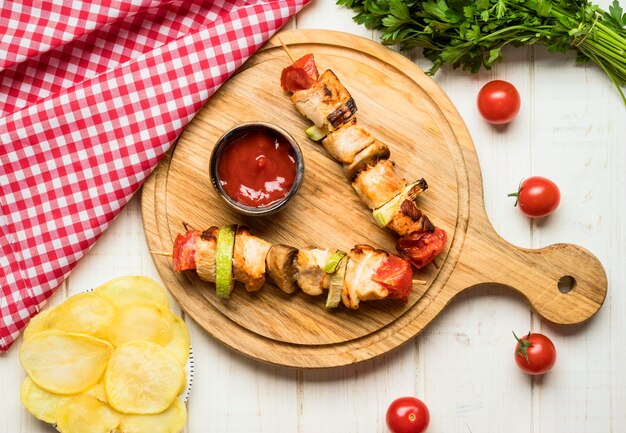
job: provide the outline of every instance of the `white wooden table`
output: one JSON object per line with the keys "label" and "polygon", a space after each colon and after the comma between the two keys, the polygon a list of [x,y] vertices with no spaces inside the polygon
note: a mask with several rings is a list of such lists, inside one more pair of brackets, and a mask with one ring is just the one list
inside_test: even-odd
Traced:
{"label": "white wooden table", "polygon": [[[609,277],[609,295],[598,315],[585,325],[565,328],[542,323],[515,294],[495,289],[481,289],[460,296],[421,335],[399,349],[377,359],[350,367],[319,371],[305,371],[268,366],[243,357],[220,345],[188,319],[196,360],[195,381],[189,405],[188,433],[321,432],[385,432],[385,409],[396,396],[415,395],[424,400],[431,410],[430,432],[473,433],[569,432],[611,433],[626,432],[626,290],[626,169],[626,110],[609,80],[597,66],[574,67],[574,55],[550,55],[541,47],[506,51],[506,62],[476,76],[445,69],[434,78],[454,102],[466,122],[475,143],[482,168],[487,212],[501,236],[520,246],[536,248],[557,242],[577,243],[592,251],[603,262]],[[53,298],[53,304],[120,274],[144,274],[158,279],[143,234],[138,194],[73,273]],[[24,376],[17,359],[18,342],[7,354],[0,356],[0,433],[52,432],[51,428],[30,416],[19,403],[19,385]],[[540,222],[524,218],[506,197],[524,177],[536,174],[546,175],[561,187],[562,203],[556,214]],[[485,82],[498,78],[513,82],[522,95],[522,109],[517,119],[507,127],[499,130],[482,121],[475,107],[475,95]],[[534,379],[519,372],[513,359],[514,342],[511,331],[521,334],[529,330],[547,333],[555,343],[559,354],[555,369],[545,376]],[[292,28],[325,28],[349,32],[377,40],[377,34],[353,23],[350,10],[338,8],[332,0],[317,0],[288,24]],[[430,64],[416,53],[412,58],[425,69]],[[610,0],[599,1],[606,9]]]}

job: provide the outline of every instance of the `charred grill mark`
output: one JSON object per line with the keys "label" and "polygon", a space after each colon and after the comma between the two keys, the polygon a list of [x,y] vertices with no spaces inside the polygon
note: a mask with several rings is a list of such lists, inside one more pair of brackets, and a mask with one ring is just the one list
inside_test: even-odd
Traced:
{"label": "charred grill mark", "polygon": [[416,183],[410,190],[407,194],[406,196],[408,200],[415,200],[419,194],[420,194],[425,190],[428,188],[428,184],[426,182],[423,178],[416,182]]}
{"label": "charred grill mark", "polygon": [[434,231],[435,227],[429,219],[417,206],[413,201],[409,200],[404,200],[400,207],[400,213],[404,216],[408,218],[414,223],[415,223],[420,227],[412,227],[418,231],[427,231],[431,232]]}
{"label": "charred grill mark", "polygon": [[371,247],[367,245],[362,244],[358,244],[353,247],[353,249],[349,252],[353,255],[357,255],[364,254],[366,249],[371,249]]}
{"label": "charred grill mark", "polygon": [[402,213],[413,221],[418,221],[422,218],[423,214],[421,210],[415,205],[415,203],[409,200],[404,200],[401,205],[400,209]]}
{"label": "charred grill mark", "polygon": [[346,122],[356,113],[357,109],[356,103],[352,97],[351,98],[327,116],[327,119],[331,124],[335,129]]}
{"label": "charred grill mark", "polygon": [[332,96],[333,95],[331,90],[330,90],[326,84],[323,84],[322,86],[322,90],[325,96],[326,97],[330,99]]}
{"label": "charred grill mark", "polygon": [[219,229],[219,228],[214,226],[207,229],[201,233],[201,239],[209,241],[217,241],[217,236]]}
{"label": "charred grill mark", "polygon": [[381,142],[380,146],[379,147],[379,152],[377,156],[377,160],[386,159],[390,158],[390,150],[388,146]]}
{"label": "charred grill mark", "polygon": [[435,227],[432,223],[427,216],[424,215],[424,220],[423,222],[424,230],[431,232],[435,231]]}
{"label": "charred grill mark", "polygon": [[421,179],[417,181],[417,185],[421,187],[422,191],[428,189],[428,185],[425,179],[423,178],[421,178]]}
{"label": "charred grill mark", "polygon": [[377,161],[389,158],[390,154],[390,150],[386,144],[375,139],[375,142],[364,149],[355,156],[355,160],[350,164],[344,164],[344,174],[349,181],[352,182],[360,172],[365,170],[370,166],[374,166]]}

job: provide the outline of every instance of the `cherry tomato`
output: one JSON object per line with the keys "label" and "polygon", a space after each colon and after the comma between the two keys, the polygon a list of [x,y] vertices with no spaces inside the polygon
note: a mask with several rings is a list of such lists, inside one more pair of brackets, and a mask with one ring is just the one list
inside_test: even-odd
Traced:
{"label": "cherry tomato", "polygon": [[530,333],[520,339],[514,333],[517,343],[514,356],[517,364],[523,371],[531,375],[540,375],[545,373],[551,369],[555,365],[556,359],[556,348],[550,339],[545,335],[537,333]]}
{"label": "cherry tomato", "polygon": [[386,415],[386,420],[387,426],[391,433],[422,433],[427,429],[430,419],[430,415],[427,406],[419,399],[412,397],[402,397],[393,401],[388,407]]}
{"label": "cherry tomato", "polygon": [[200,234],[200,232],[196,230],[188,230],[184,235],[179,233],[175,239],[173,247],[173,267],[176,272],[182,272],[183,270],[196,269],[195,258],[195,245],[196,239]]}
{"label": "cherry tomato", "polygon": [[520,211],[524,214],[530,217],[543,217],[548,215],[556,210],[560,202],[560,192],[558,186],[552,181],[546,178],[539,176],[534,176],[526,179],[521,182],[517,193],[508,194],[517,198],[515,206],[519,205]]}
{"label": "cherry tomato", "polygon": [[299,59],[291,65],[283,69],[281,76],[281,85],[284,91],[291,92],[310,88],[318,81],[319,76],[313,54],[307,54]]}
{"label": "cherry tomato", "polygon": [[408,235],[401,237],[397,240],[396,247],[397,251],[403,256],[409,259],[411,263],[416,269],[420,269],[432,262],[437,255],[441,253],[445,246],[447,241],[447,235],[445,231],[439,228],[435,228],[433,232],[427,231],[421,231],[413,232]]}
{"label": "cherry tomato", "polygon": [[412,271],[410,261],[391,254],[380,266],[372,277],[372,280],[381,284],[389,290],[388,298],[393,299],[398,299],[407,302],[409,297],[412,286]]}
{"label": "cherry tomato", "polygon": [[511,83],[501,80],[495,80],[489,82],[482,87],[478,94],[477,101],[478,110],[484,119],[488,122],[494,124],[505,124],[511,122],[516,116],[520,109],[521,101],[520,96],[516,88]]}

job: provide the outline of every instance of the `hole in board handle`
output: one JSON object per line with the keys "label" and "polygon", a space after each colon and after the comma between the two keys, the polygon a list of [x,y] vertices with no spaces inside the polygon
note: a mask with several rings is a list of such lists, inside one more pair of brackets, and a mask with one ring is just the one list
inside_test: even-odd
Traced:
{"label": "hole in board handle", "polygon": [[557,286],[560,292],[565,294],[570,292],[575,287],[576,283],[576,281],[574,277],[567,275],[560,278],[557,284]]}

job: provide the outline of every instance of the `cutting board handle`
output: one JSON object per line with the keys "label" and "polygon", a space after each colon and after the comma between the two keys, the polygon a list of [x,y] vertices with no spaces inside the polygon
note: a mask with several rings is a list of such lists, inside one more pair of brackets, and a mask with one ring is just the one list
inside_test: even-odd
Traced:
{"label": "cutting board handle", "polygon": [[[606,296],[607,290],[607,278],[603,267],[597,258],[584,248],[570,244],[555,244],[542,249],[534,250],[515,248],[511,249],[511,272],[501,276],[509,285],[517,289],[525,298],[533,310],[546,320],[558,324],[576,324],[588,320],[599,310]],[[532,274],[541,274],[529,279]]]}
{"label": "cutting board handle", "polygon": [[[479,237],[477,243],[473,242],[464,249],[457,268],[451,278],[457,282],[465,280],[465,284],[461,283],[465,288],[483,284],[494,284],[509,287],[520,293],[535,312],[547,321],[558,324],[579,324],[591,318],[599,309],[604,301],[607,291],[607,280],[605,270],[597,258],[584,248],[571,244],[556,244],[540,249],[523,249],[510,244],[496,235]],[[462,273],[468,274],[468,269],[479,270],[469,278],[458,278]],[[475,284],[469,283],[473,279]]]}

